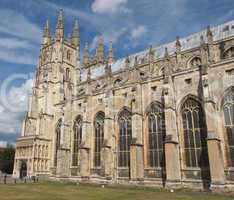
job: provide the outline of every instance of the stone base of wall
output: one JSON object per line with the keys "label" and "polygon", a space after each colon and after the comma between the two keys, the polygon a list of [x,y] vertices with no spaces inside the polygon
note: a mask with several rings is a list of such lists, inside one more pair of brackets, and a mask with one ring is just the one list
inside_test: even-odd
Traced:
{"label": "stone base of wall", "polygon": [[63,181],[68,182],[66,181],[77,183],[93,184],[106,185],[120,185],[132,187],[132,186],[137,187],[147,187],[164,188],[169,190],[174,189],[189,189],[197,191],[206,191],[208,190],[217,193],[229,192],[233,192],[234,190],[234,181],[233,183],[221,184],[212,184],[211,183],[210,188],[203,188],[204,184],[202,181],[194,180],[186,180],[182,181],[178,180],[166,181],[165,182],[161,180],[153,178],[152,179],[148,178],[136,180],[131,180],[127,178],[122,178],[114,179],[106,177],[94,176],[87,177],[75,176],[68,177],[50,176],[50,179],[56,181]]}

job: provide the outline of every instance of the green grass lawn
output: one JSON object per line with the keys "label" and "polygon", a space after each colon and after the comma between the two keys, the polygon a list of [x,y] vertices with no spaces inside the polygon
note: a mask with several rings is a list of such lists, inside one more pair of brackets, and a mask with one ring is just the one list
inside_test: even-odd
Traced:
{"label": "green grass lawn", "polygon": [[178,191],[171,193],[165,190],[156,189],[152,188],[142,189],[137,189],[121,187],[108,187],[102,188],[101,186],[79,185],[65,183],[51,182],[43,182],[39,183],[22,184],[12,185],[0,185],[0,200],[212,200],[233,200],[234,196],[226,195],[222,195],[207,193],[198,192]]}

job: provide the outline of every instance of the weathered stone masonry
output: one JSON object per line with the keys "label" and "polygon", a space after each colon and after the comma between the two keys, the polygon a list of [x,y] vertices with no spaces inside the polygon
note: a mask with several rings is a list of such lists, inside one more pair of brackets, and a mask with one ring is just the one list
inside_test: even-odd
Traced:
{"label": "weathered stone masonry", "polygon": [[45,27],[33,91],[30,101],[30,106],[22,126],[22,136],[17,140],[14,173],[15,177],[37,175],[80,181],[133,184],[169,187],[183,187],[233,190],[234,182],[234,21],[212,28],[208,27],[206,30],[182,39],[178,38],[174,42],[157,47],[151,47],[146,51],[120,59],[115,60],[111,42],[107,56],[104,55],[104,41],[100,38],[95,56],[91,56],[87,44],[84,50],[82,63],[80,57],[80,37],[78,21],[75,22],[71,38],[67,39],[64,36],[63,14],[61,10],[58,16],[55,37],[51,36],[48,20]]}

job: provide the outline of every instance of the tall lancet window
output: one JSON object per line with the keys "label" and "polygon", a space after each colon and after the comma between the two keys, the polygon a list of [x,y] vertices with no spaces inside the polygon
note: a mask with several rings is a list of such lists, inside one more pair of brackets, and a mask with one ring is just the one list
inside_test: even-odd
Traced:
{"label": "tall lancet window", "polygon": [[74,166],[78,166],[78,157],[79,147],[82,141],[82,118],[79,114],[79,116],[77,116],[74,122],[73,130],[74,134],[73,144],[73,148],[72,165]]}
{"label": "tall lancet window", "polygon": [[164,165],[164,148],[165,132],[164,113],[161,104],[156,103],[152,103],[154,104],[151,104],[150,108],[147,114],[148,118],[148,166],[154,168],[162,168]]}
{"label": "tall lancet window", "polygon": [[227,149],[229,157],[229,161],[228,165],[231,167],[234,167],[234,87],[233,87],[229,89],[224,98],[223,110],[224,114],[225,121],[225,125],[227,137]]}
{"label": "tall lancet window", "polygon": [[201,104],[196,100],[192,98],[188,98],[182,107],[182,117],[183,121],[184,137],[184,144],[185,162],[187,167],[202,168],[208,167],[209,163],[208,159],[207,142],[207,131],[205,117]]}
{"label": "tall lancet window", "polygon": [[59,119],[57,123],[55,131],[56,133],[55,148],[55,153],[54,164],[55,168],[57,165],[58,155],[58,151],[60,147],[61,143],[61,131],[62,123],[62,119]]}
{"label": "tall lancet window", "polygon": [[130,164],[130,146],[132,138],[132,124],[131,113],[127,110],[125,109],[120,113],[119,118],[119,148],[118,155],[119,153],[118,160],[118,166],[121,167],[125,168],[129,168]]}
{"label": "tall lancet window", "polygon": [[103,145],[104,137],[104,126],[105,114],[103,112],[99,112],[96,116],[94,124],[95,131],[94,146],[94,167],[101,167],[101,150]]}

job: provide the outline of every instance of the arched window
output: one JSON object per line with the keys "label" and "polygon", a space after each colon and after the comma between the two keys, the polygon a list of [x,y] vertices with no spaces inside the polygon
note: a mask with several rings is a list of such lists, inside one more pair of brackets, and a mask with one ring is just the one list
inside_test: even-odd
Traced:
{"label": "arched window", "polygon": [[57,164],[57,159],[59,158],[57,158],[59,147],[60,149],[61,141],[61,131],[62,123],[62,119],[59,119],[57,123],[55,131],[56,133],[56,138],[55,143],[56,141],[55,146],[55,154],[54,165],[56,168]]}
{"label": "arched window", "polygon": [[70,50],[67,50],[67,60],[69,60],[70,62],[71,58],[71,54]]}
{"label": "arched window", "polygon": [[200,103],[192,98],[188,98],[182,107],[182,117],[183,121],[184,137],[185,162],[187,167],[206,167],[209,165],[207,147],[207,131],[204,113]]}
{"label": "arched window", "polygon": [[119,148],[118,165],[119,167],[128,168],[130,165],[130,146],[132,138],[132,128],[131,113],[127,110],[125,109],[120,113],[119,118]]}
{"label": "arched window", "polygon": [[232,87],[227,93],[224,98],[223,110],[224,114],[225,121],[225,125],[227,136],[228,153],[229,157],[229,163],[228,163],[230,167],[234,167],[234,87]]}
{"label": "arched window", "polygon": [[148,113],[148,159],[148,166],[151,167],[158,168],[162,168],[164,165],[164,149],[165,129],[165,125],[164,114],[163,109],[161,105],[157,103],[153,103],[150,107],[150,109]]}
{"label": "arched window", "polygon": [[193,57],[189,63],[189,67],[194,68],[192,67],[197,67],[201,65],[201,58],[199,57],[194,57],[194,59]]}
{"label": "arched window", "polygon": [[101,150],[103,145],[104,135],[104,124],[105,116],[103,112],[99,112],[96,116],[94,124],[95,128],[94,149],[94,167],[101,167]]}
{"label": "arched window", "polygon": [[234,47],[232,47],[228,49],[223,53],[223,57],[224,59],[233,58],[234,56]]}
{"label": "arched window", "polygon": [[68,81],[70,80],[70,69],[68,68],[66,68],[66,78],[65,76],[67,82]]}
{"label": "arched window", "polygon": [[81,143],[82,139],[82,118],[83,117],[79,116],[75,118],[73,129],[74,133],[73,148],[72,165],[74,166],[78,166],[78,157],[79,147]]}

